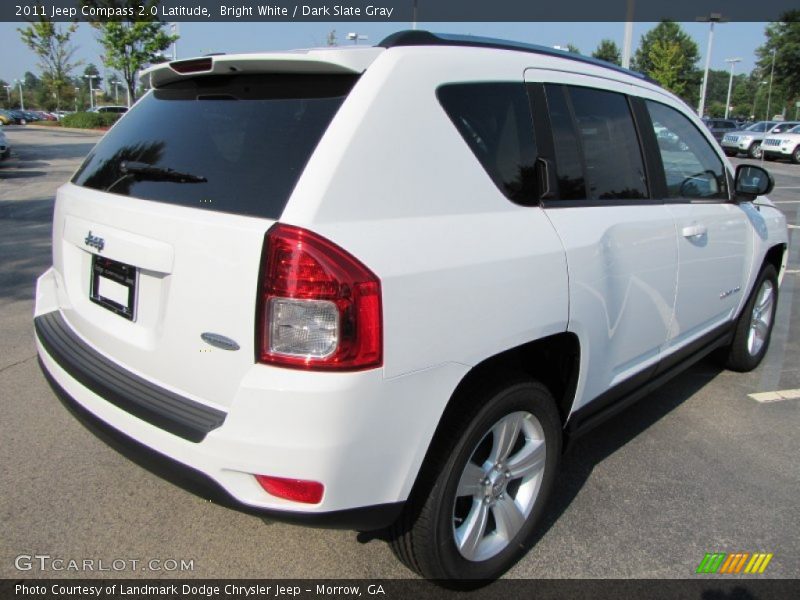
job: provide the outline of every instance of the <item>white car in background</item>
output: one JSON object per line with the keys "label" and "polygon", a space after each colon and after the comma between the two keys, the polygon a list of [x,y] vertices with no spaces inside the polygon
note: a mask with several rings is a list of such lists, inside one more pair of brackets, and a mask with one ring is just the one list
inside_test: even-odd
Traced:
{"label": "white car in background", "polygon": [[765,160],[772,160],[780,158],[787,159],[796,164],[800,164],[800,124],[793,128],[782,133],[768,136],[763,143],[763,152]]}

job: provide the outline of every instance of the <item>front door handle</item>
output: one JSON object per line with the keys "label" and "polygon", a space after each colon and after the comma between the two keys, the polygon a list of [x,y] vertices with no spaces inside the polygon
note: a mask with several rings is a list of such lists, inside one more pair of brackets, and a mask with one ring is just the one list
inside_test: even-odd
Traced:
{"label": "front door handle", "polygon": [[682,236],[686,238],[690,238],[699,237],[707,234],[707,226],[699,224],[694,224],[689,226],[683,227],[682,232]]}

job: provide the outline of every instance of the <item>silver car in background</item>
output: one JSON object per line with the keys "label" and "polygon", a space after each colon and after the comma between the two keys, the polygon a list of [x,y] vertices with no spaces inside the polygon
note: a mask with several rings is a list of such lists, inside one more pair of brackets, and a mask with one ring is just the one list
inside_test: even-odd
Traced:
{"label": "silver car in background", "polygon": [[722,148],[727,156],[735,156],[740,153],[746,154],[751,158],[756,159],[760,159],[762,155],[761,145],[766,136],[786,131],[794,127],[800,123],[795,121],[789,122],[763,121],[759,121],[742,130],[725,134],[721,141]]}

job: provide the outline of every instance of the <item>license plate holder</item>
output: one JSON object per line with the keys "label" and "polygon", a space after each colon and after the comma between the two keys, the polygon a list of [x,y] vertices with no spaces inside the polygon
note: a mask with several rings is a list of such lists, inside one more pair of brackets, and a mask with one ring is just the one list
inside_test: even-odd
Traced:
{"label": "license plate holder", "polygon": [[135,317],[138,271],[136,267],[94,254],[92,258],[92,265],[90,277],[90,300],[95,303],[128,320],[134,321]]}

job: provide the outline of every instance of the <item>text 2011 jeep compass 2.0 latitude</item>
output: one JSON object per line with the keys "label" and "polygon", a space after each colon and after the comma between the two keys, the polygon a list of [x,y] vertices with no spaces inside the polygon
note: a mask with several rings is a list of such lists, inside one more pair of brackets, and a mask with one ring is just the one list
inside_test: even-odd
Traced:
{"label": "text 2011 jeep compass 2.0 latitude", "polygon": [[153,87],[97,145],[71,180],[58,190],[53,226],[53,265],[37,282],[35,326],[41,363],[55,389],[83,415],[203,478],[240,506],[310,522],[366,529],[389,526],[398,557],[428,578],[488,578],[500,575],[525,551],[552,486],[565,439],[580,434],[709,351],[718,350],[730,368],[749,371],[767,352],[786,255],[786,219],[766,198],[772,179],[761,167],[741,166],[734,172],[702,122],[676,97],[637,74],[559,51],[482,39],[407,32],[388,37],[379,47],[206,57],[155,66],[144,75]]}

